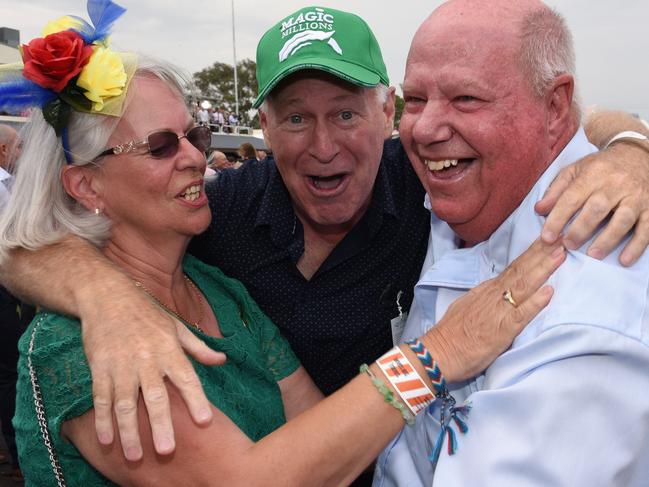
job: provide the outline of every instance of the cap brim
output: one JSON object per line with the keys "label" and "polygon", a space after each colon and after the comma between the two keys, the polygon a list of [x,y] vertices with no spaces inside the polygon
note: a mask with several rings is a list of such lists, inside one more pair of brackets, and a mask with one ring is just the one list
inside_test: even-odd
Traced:
{"label": "cap brim", "polygon": [[342,60],[337,60],[318,58],[301,58],[292,64],[284,67],[266,86],[260,93],[253,104],[253,108],[258,108],[270,91],[276,87],[278,83],[287,77],[296,72],[304,70],[317,70],[326,72],[355,85],[367,87],[375,87],[381,83],[381,77],[376,73],[358,65]]}

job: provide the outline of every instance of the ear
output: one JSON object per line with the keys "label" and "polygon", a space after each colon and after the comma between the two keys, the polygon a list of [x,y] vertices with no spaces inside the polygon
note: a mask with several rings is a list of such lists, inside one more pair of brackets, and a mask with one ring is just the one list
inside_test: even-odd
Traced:
{"label": "ear", "polygon": [[572,106],[574,90],[574,79],[571,75],[563,74],[555,78],[551,89],[547,95],[546,101],[548,109],[549,118],[548,123],[548,131],[553,145],[562,137],[574,122],[574,115],[572,112]]}
{"label": "ear", "polygon": [[260,109],[259,108],[258,113],[260,120],[260,124],[262,131],[264,140],[266,145],[268,149],[272,151],[271,143],[268,134],[268,114]]}
{"label": "ear", "polygon": [[96,207],[104,211],[104,204],[101,195],[101,185],[97,177],[97,169],[92,167],[78,166],[69,165],[63,168],[61,174],[61,180],[66,192],[89,211],[93,211]]}
{"label": "ear", "polygon": [[395,87],[390,87],[388,95],[384,105],[383,110],[385,117],[384,139],[387,139],[391,137],[394,130],[394,122],[396,110],[395,105]]}

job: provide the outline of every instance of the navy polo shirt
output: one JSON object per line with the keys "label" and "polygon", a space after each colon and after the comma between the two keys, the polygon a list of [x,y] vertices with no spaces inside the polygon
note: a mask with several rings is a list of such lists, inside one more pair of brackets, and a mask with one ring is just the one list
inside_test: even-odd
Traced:
{"label": "navy polo shirt", "polygon": [[242,282],[266,314],[276,323],[316,383],[325,394],[331,394],[356,375],[361,364],[372,362],[392,346],[391,320],[398,316],[397,295],[402,292],[400,303],[404,311],[409,310],[426,251],[430,224],[430,214],[423,206],[424,192],[398,140],[388,140],[385,146],[370,205],[365,215],[335,248],[310,280],[303,278],[296,265],[304,250],[303,228],[293,209],[287,189],[272,159],[245,165],[236,170],[227,170],[205,187],[212,211],[212,223],[205,233],[193,240],[189,250],[194,255]]}

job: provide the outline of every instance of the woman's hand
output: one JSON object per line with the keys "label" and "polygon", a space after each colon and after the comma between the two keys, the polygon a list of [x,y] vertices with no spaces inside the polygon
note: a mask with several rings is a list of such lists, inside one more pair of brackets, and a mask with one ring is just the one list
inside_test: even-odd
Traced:
{"label": "woman's hand", "polygon": [[[532,319],[549,303],[554,289],[544,283],[565,259],[565,248],[560,244],[547,244],[538,240],[497,277],[482,283],[454,302],[440,321],[421,339],[439,364],[448,382],[467,379],[476,375],[485,369],[504,351],[510,346],[513,340]],[[510,290],[515,306],[503,297],[506,290]]]}

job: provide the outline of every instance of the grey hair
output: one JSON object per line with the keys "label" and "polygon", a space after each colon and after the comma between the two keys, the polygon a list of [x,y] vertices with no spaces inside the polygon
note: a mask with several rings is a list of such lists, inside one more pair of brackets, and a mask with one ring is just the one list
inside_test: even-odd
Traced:
{"label": "grey hair", "polygon": [[[16,162],[15,181],[10,199],[0,218],[0,262],[4,261],[10,249],[22,247],[33,250],[55,243],[68,234],[73,234],[100,246],[106,241],[110,232],[110,220],[103,215],[96,215],[66,193],[61,180],[61,174],[66,162],[60,139],[43,117],[41,110],[35,109],[21,134],[24,141],[21,155]],[[69,141],[74,165],[83,166],[91,164],[101,166],[101,160],[94,161],[104,149],[121,118],[117,117],[73,111],[68,125]],[[144,56],[138,56],[138,65],[133,77],[151,77],[160,79],[181,97],[187,79],[177,68],[167,63]],[[127,92],[123,113],[127,108],[132,93]]]}
{"label": "grey hair", "polygon": [[[541,97],[545,95],[556,77],[563,74],[568,74],[576,78],[575,55],[572,35],[563,17],[554,9],[547,7],[542,8],[530,13],[523,19],[521,27],[521,59],[523,71],[529,79],[533,90],[536,95]],[[575,86],[572,109],[579,118],[580,112],[577,91]]]}
{"label": "grey hair", "polygon": [[379,104],[383,105],[387,102],[390,91],[390,88],[386,85],[380,84],[373,88],[366,88],[374,91],[376,99]]}

